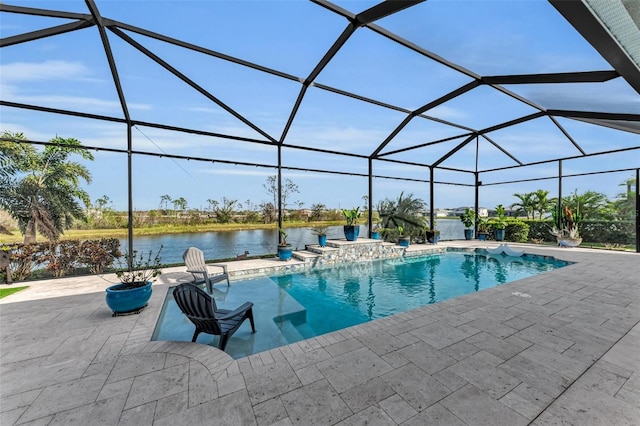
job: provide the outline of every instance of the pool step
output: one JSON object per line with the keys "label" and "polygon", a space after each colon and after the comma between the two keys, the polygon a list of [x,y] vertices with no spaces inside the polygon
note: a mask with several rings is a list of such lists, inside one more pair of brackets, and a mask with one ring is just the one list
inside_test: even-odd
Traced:
{"label": "pool step", "polygon": [[296,327],[291,321],[285,320],[286,321],[277,322],[277,325],[280,331],[286,342],[291,343],[299,341],[304,340],[304,338],[299,332]]}
{"label": "pool step", "polygon": [[309,250],[308,245],[306,250],[299,250],[293,251],[292,256],[294,258],[301,261],[308,262],[313,260],[319,257],[323,257],[321,253],[314,252]]}

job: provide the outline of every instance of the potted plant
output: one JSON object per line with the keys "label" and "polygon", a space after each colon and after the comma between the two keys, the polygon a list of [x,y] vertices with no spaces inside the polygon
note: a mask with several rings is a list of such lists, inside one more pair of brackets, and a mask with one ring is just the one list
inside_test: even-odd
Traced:
{"label": "potted plant", "polygon": [[494,231],[494,236],[497,241],[503,241],[505,238],[505,233],[506,223],[504,219],[505,217],[505,208],[499,203],[496,207],[496,212],[497,218],[493,219],[491,223],[491,226]]}
{"label": "potted plant", "polygon": [[474,232],[472,228],[475,223],[475,212],[473,209],[467,208],[464,213],[460,215],[460,221],[464,224],[465,228],[464,232],[466,241],[473,239],[473,234]]}
{"label": "potted plant", "polygon": [[382,229],[380,224],[376,224],[372,229],[371,234],[371,238],[375,240],[379,240],[381,236],[381,229]]}
{"label": "potted plant", "polygon": [[371,238],[375,240],[379,240],[380,238],[380,226],[376,225],[371,231]]}
{"label": "potted plant", "polygon": [[493,218],[490,223],[491,227],[494,231],[494,237],[496,241],[503,241],[505,238],[505,233],[506,223],[503,219],[499,218]]}
{"label": "potted plant", "polygon": [[425,231],[426,237],[428,242],[434,244],[438,244],[438,243],[440,236],[440,231],[435,229],[428,229]]}
{"label": "potted plant", "polygon": [[489,234],[488,229],[489,223],[487,218],[478,216],[478,239],[482,241],[484,241],[488,239]]}
{"label": "potted plant", "polygon": [[[152,293],[152,282],[162,273],[161,268],[161,260],[160,255],[162,248],[161,245],[154,257],[152,249],[147,254],[143,252],[133,251],[131,257],[131,265],[127,269],[121,268],[115,274],[121,282],[111,286],[106,289],[106,303],[113,312],[113,316],[128,314],[138,313],[147,305]],[[129,256],[126,252],[123,257],[128,260]]]}
{"label": "potted plant", "polygon": [[313,234],[318,236],[318,245],[321,247],[325,247],[327,238],[328,227],[324,225],[320,225],[312,228],[312,232]]}
{"label": "potted plant", "polygon": [[404,227],[402,226],[398,226],[397,228],[399,236],[398,237],[398,245],[405,247],[409,247],[411,238],[410,236],[405,236],[404,233]]}
{"label": "potted plant", "polygon": [[358,219],[360,215],[359,207],[349,209],[342,209],[343,214],[346,220],[346,224],[343,229],[344,229],[345,238],[349,241],[356,241],[359,234],[359,230]]}
{"label": "potted plant", "polygon": [[280,260],[287,261],[291,259],[293,250],[291,244],[288,244],[286,240],[287,238],[287,233],[281,228],[279,228],[280,240],[278,247],[278,256]]}
{"label": "potted plant", "polygon": [[558,245],[562,247],[576,247],[581,244],[582,240],[579,233],[579,228],[578,226],[582,219],[582,215],[581,215],[578,207],[575,214],[572,209],[565,205],[562,215],[562,222],[563,228],[559,230],[554,226],[551,233],[556,236]]}

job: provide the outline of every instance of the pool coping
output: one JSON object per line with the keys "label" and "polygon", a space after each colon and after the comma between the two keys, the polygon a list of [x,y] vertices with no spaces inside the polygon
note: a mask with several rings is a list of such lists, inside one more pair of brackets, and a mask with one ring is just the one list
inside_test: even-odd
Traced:
{"label": "pool coping", "polygon": [[[104,302],[105,281],[91,277],[27,283],[33,287],[0,300],[2,326],[1,424],[44,423],[104,415],[103,425],[136,421],[140,424],[204,423],[212,418],[237,424],[305,424],[305,419],[326,420],[326,424],[382,419],[389,424],[420,424],[437,417],[461,424],[480,424],[487,419],[508,424],[587,423],[595,419],[624,422],[638,415],[638,355],[640,307],[637,278],[637,254],[513,244],[530,251],[577,263],[557,270],[346,329],[237,360],[209,346],[182,342],[149,342],[166,289],[185,278],[184,268],[168,268],[157,284],[149,308],[135,316],[111,318]],[[484,248],[491,243],[446,242],[449,247]],[[443,358],[454,364],[430,372]],[[522,367],[526,366],[537,374],[529,377]],[[441,346],[456,335],[460,340]],[[500,338],[509,329],[518,331]]]}

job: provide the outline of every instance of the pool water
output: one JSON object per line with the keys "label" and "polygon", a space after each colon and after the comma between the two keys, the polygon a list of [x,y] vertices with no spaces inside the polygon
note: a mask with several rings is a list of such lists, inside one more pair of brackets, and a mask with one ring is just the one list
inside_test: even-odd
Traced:
{"label": "pool water", "polygon": [[[330,269],[319,269],[293,274],[285,274],[233,282],[229,288],[219,285],[214,288],[216,303],[223,308],[231,309],[247,301],[253,301],[257,333],[251,334],[248,320],[229,340],[226,352],[236,359],[266,350],[441,301],[531,276],[565,266],[570,263],[547,257],[528,255],[517,257],[450,250],[443,254],[419,257],[358,263]],[[195,327],[181,314],[173,300],[170,289],[152,340],[173,340],[190,341]],[[218,337],[200,334],[197,342],[217,345]]]}

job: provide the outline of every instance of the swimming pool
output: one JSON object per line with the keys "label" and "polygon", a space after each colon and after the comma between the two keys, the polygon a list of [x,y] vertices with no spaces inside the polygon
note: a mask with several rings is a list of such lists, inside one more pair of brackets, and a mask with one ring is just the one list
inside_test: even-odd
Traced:
{"label": "swimming pool", "polygon": [[[482,250],[474,252],[449,250],[444,254],[358,263],[337,268],[310,270],[302,273],[286,274],[236,281],[228,289],[223,286],[216,286],[213,293],[217,304],[223,308],[234,308],[246,301],[254,301],[254,314],[257,332],[253,335],[247,322],[229,340],[226,352],[236,359],[266,350],[441,301],[552,270],[570,264],[550,257],[527,255],[516,257],[489,254]],[[194,327],[181,313],[173,300],[170,289],[156,327],[152,340],[171,340],[190,341]],[[219,337],[201,334],[197,342],[216,345]]]}

